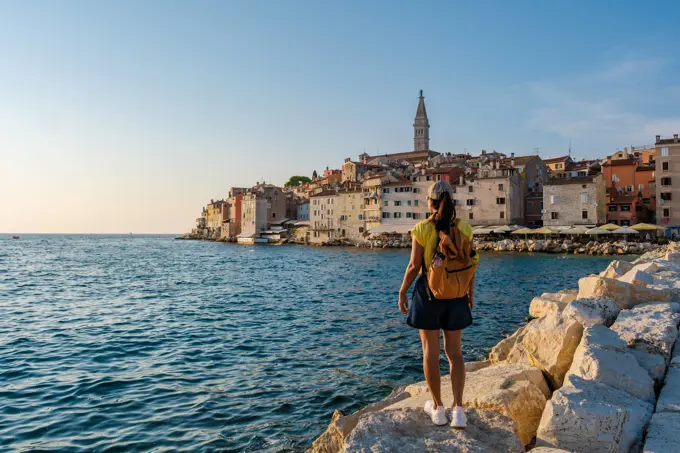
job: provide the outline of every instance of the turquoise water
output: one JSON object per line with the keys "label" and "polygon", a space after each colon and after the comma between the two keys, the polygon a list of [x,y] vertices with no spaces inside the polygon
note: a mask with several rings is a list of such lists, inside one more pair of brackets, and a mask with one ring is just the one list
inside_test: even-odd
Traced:
{"label": "turquoise water", "polygon": [[[0,237],[0,444],[3,451],[73,451],[302,452],[326,426],[334,409],[351,412],[386,396],[395,386],[422,379],[418,333],[407,327],[397,308],[397,294],[409,251],[260,246],[250,247],[145,236],[27,236],[18,241]],[[531,298],[541,292],[576,286],[579,277],[603,270],[611,258],[557,255],[483,254],[479,270],[475,324],[463,334],[466,359],[481,359],[492,345],[523,323]]]}

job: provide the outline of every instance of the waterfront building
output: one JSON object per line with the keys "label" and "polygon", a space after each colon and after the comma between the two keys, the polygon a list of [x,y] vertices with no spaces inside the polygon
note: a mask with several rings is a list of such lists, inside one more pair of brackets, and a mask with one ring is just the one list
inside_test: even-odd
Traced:
{"label": "waterfront building", "polygon": [[664,226],[680,228],[680,141],[677,134],[673,134],[673,138],[666,138],[662,139],[660,135],[656,135],[655,152],[656,184],[656,193],[657,197],[656,214],[657,222]]}
{"label": "waterfront building", "polygon": [[568,165],[574,163],[570,155],[563,156],[554,158],[544,159],[544,163],[548,166],[549,172],[549,176],[552,178],[561,178],[565,177],[567,173],[567,169]]}
{"label": "waterfront building", "polygon": [[298,199],[298,202],[296,206],[296,214],[295,219],[301,221],[310,221],[310,203],[308,199]]}
{"label": "waterfront building", "polygon": [[363,217],[363,192],[360,185],[345,183],[341,189],[337,192],[337,205],[335,208],[335,214],[337,221],[337,237],[356,241],[362,239],[365,232],[365,223]]}
{"label": "waterfront building", "polygon": [[602,175],[573,178],[569,176],[550,178],[544,186],[543,195],[544,215],[543,222],[544,226],[598,225],[606,223],[606,197],[604,179]]}
{"label": "waterfront building", "polygon": [[310,196],[310,234],[309,241],[316,244],[328,242],[335,239],[336,235],[335,231],[338,227],[335,217],[338,195],[336,191],[332,190],[326,190]]}
{"label": "waterfront building", "polygon": [[[418,193],[414,193],[414,184],[411,180],[395,176],[394,180],[388,181],[383,184],[381,188],[382,195],[381,204],[382,202],[381,223],[379,229],[383,232],[392,232],[405,234],[409,232],[418,221],[426,218],[427,210],[427,204],[426,199],[420,198]],[[374,232],[375,228],[370,232]]]}
{"label": "waterfront building", "polygon": [[649,156],[639,151],[635,154],[629,153],[627,147],[608,157],[602,165],[602,172],[607,193],[607,222],[627,226],[642,222],[646,223],[654,222],[656,202],[656,194],[652,194],[652,181],[654,177],[654,166],[649,164]]}
{"label": "waterfront building", "polygon": [[369,232],[380,225],[382,218],[382,199],[383,195],[382,191],[383,185],[400,180],[400,178],[393,176],[388,170],[374,175],[366,176],[361,184],[364,202],[363,205],[363,218],[366,228]]}
{"label": "waterfront building", "polygon": [[225,201],[223,200],[212,200],[206,207],[206,225],[207,233],[209,237],[218,237],[221,235],[222,219],[222,213]]}
{"label": "waterfront building", "polygon": [[459,184],[454,187],[455,193],[455,203],[458,217],[466,219],[473,226],[509,225],[523,223],[524,217],[524,193],[523,180],[517,169],[501,163],[500,159],[481,165],[477,170],[476,176],[472,174],[459,178]]}
{"label": "waterfront building", "polygon": [[272,222],[277,222],[285,218],[287,208],[286,195],[282,188],[274,185],[262,182],[258,184],[251,189],[251,192],[260,194],[267,202],[267,212],[265,221],[267,225]]}
{"label": "waterfront building", "polygon": [[241,234],[242,210],[242,202],[243,194],[247,192],[248,188],[242,188],[232,187],[229,191],[228,197],[226,201],[226,206],[227,214],[223,216],[222,237],[233,238]]}
{"label": "waterfront building", "polygon": [[501,160],[501,164],[516,169],[522,180],[523,202],[524,216],[523,223],[528,226],[539,227],[543,225],[542,220],[543,187],[548,178],[548,167],[538,155],[519,156],[515,157],[514,153],[511,153],[510,157]]}
{"label": "waterfront building", "polygon": [[268,221],[268,202],[264,195],[260,192],[252,191],[242,195],[241,204],[242,220],[241,225],[241,233],[237,236],[242,237],[257,237],[262,231],[266,230]]}

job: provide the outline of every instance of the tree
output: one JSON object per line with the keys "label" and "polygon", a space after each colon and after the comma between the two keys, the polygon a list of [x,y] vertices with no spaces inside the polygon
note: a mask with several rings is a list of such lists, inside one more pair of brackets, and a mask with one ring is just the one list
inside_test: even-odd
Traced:
{"label": "tree", "polygon": [[289,180],[289,181],[285,183],[284,187],[297,187],[304,184],[311,182],[311,178],[304,176],[292,176]]}

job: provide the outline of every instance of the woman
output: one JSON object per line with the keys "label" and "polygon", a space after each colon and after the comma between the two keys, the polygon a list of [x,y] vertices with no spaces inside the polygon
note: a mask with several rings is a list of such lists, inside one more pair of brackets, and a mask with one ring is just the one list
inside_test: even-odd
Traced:
{"label": "woman", "polygon": [[[471,311],[474,305],[474,277],[464,298],[447,300],[431,300],[428,295],[427,280],[425,274],[419,277],[413,292],[412,302],[409,308],[407,292],[422,268],[427,272],[438,244],[442,251],[452,243],[447,233],[456,218],[452,187],[446,181],[439,181],[430,187],[428,193],[428,206],[431,214],[430,218],[417,224],[412,231],[412,252],[399,294],[399,309],[404,315],[408,315],[407,324],[419,330],[423,351],[423,364],[425,377],[432,399],[426,403],[424,410],[436,425],[442,425],[448,422],[447,415],[451,417],[451,426],[455,428],[465,428],[467,421],[462,405],[462,401],[465,378],[465,371],[461,348],[461,331],[472,323]],[[451,412],[447,414],[441,396],[439,359],[440,355],[440,330],[443,330],[445,351],[449,361],[453,400]],[[458,227],[463,235],[472,238],[472,230],[469,224],[462,219],[458,221]],[[478,256],[474,256],[474,263],[478,263]]]}

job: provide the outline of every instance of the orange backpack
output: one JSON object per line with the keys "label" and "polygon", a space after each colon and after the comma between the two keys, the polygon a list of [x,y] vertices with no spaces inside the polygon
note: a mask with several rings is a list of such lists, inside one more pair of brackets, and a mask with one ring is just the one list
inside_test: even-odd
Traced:
{"label": "orange backpack", "polygon": [[475,274],[476,265],[473,259],[476,253],[472,246],[472,241],[458,229],[458,219],[456,219],[448,235],[453,243],[442,251],[438,245],[427,273],[428,285],[432,296],[436,299],[455,299],[464,297],[468,292],[469,286]]}

